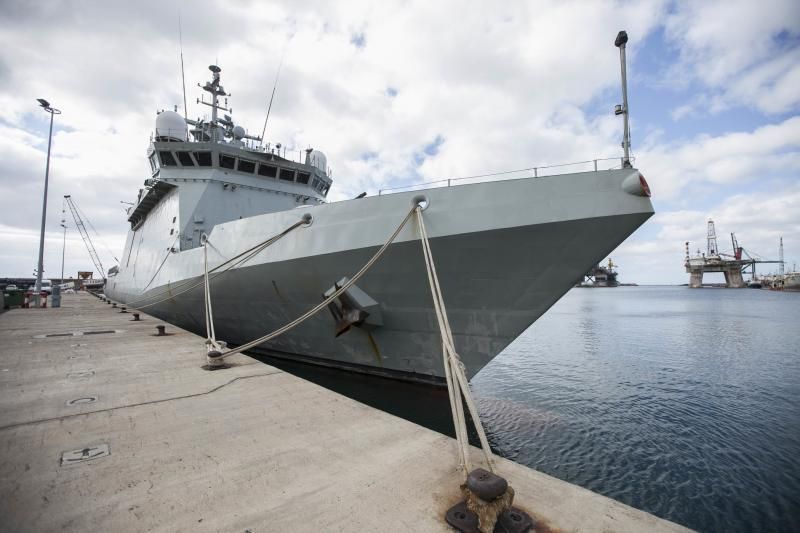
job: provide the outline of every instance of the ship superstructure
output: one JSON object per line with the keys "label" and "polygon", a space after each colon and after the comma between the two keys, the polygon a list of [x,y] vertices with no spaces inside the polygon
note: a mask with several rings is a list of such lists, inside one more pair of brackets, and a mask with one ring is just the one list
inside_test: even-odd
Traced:
{"label": "ship superstructure", "polygon": [[[287,158],[279,145],[269,145],[234,123],[220,99],[228,96],[220,83],[220,68],[211,66],[212,80],[201,87],[210,94],[211,120],[186,120],[174,111],[160,112],[148,154],[152,173],[127,216],[130,228],[118,270],[107,278],[107,296],[189,330],[205,335],[206,323],[203,281],[207,256],[216,338],[240,346],[275,330],[314,307],[356,273],[386,241],[414,206],[421,206],[456,345],[470,378],[554,304],[583,275],[653,214],[646,180],[626,159],[615,169],[437,187],[329,203],[324,200],[332,182],[324,153],[308,149],[300,162]],[[270,355],[404,379],[439,382],[443,375],[441,338],[428,284],[418,228],[412,221],[406,224],[378,262],[324,313],[319,313],[292,330],[255,348]],[[277,234],[284,236],[267,247],[262,244]]]}

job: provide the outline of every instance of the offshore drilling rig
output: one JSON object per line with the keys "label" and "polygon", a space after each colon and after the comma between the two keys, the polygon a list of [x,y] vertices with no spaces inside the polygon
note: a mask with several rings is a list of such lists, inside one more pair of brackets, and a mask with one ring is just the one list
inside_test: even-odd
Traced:
{"label": "offshore drilling rig", "polygon": [[726,288],[742,288],[747,287],[743,274],[749,267],[752,278],[755,279],[755,263],[782,263],[782,261],[773,261],[753,258],[739,244],[734,233],[731,233],[731,241],[733,249],[733,254],[721,253],[719,249],[713,220],[709,219],[707,229],[707,253],[698,252],[696,256],[690,258],[689,249],[689,242],[685,242],[685,264],[686,272],[690,274],[689,288],[699,288],[703,286],[703,274],[707,272],[720,272],[724,273]]}

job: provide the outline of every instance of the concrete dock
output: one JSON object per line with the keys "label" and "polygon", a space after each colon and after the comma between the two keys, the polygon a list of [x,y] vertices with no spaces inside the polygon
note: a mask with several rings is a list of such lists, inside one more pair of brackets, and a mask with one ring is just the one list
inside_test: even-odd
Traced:
{"label": "concrete dock", "polygon": [[[232,357],[233,368],[206,372],[203,339],[167,324],[167,336],[154,336],[160,321],[144,314],[139,322],[87,294],[65,295],[60,309],[17,309],[0,314],[0,514],[3,531],[360,531],[450,531],[443,518],[446,510],[459,501],[461,476],[456,469],[456,444],[453,439],[357,402],[245,356]],[[516,489],[515,505],[531,514],[545,529],[569,531],[686,531],[682,527],[498,457],[497,470]]]}

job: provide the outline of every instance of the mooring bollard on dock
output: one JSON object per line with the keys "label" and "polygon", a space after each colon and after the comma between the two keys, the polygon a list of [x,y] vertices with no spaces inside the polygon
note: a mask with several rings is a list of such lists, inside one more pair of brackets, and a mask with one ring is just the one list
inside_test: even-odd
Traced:
{"label": "mooring bollard on dock", "polygon": [[127,313],[126,307],[124,306],[122,306],[120,312],[121,313]]}
{"label": "mooring bollard on dock", "polygon": [[133,315],[132,321],[140,321],[140,314],[135,312],[131,314]]}
{"label": "mooring bollard on dock", "polygon": [[514,491],[505,479],[482,468],[477,468],[468,474],[466,485],[462,485],[462,490],[465,500],[459,503],[448,510],[445,517],[448,524],[457,530],[463,532],[474,532],[489,533],[493,531],[501,531],[505,533],[523,533],[531,530],[534,525],[533,519],[526,513],[512,506],[514,498]]}
{"label": "mooring bollard on dock", "polygon": [[162,325],[158,325],[156,326],[157,332],[156,336],[166,336],[166,334],[165,330],[166,326]]}
{"label": "mooring bollard on dock", "polygon": [[216,350],[212,350],[207,352],[206,362],[207,362],[208,369],[216,369],[221,368],[225,366],[224,360],[220,351]]}

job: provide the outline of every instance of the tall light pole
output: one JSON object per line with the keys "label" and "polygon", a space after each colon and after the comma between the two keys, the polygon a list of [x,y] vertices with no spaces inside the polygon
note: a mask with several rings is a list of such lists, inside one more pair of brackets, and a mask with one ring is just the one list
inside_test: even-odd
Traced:
{"label": "tall light pole", "polygon": [[44,241],[45,233],[48,186],[53,123],[54,114],[60,114],[61,111],[50,106],[49,102],[43,99],[37,99],[42,108],[51,115],[48,142],[44,192],[43,199],[42,217],[40,237],[39,253],[37,273],[34,296],[37,307],[40,305],[40,297],[43,268]]}

